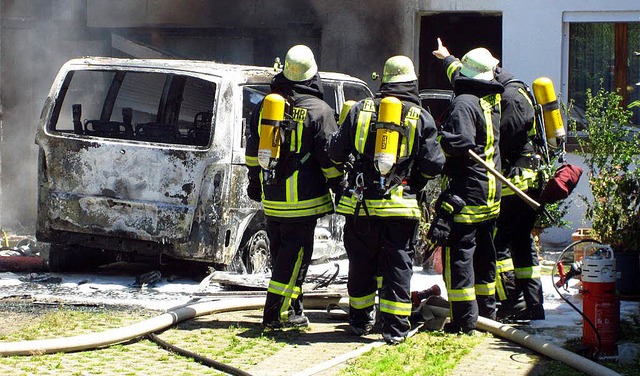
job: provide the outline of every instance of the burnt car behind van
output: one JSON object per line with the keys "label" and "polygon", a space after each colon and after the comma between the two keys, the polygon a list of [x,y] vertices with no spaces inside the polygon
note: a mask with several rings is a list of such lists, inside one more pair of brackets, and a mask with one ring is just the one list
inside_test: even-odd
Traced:
{"label": "burnt car behind van", "polygon": [[[39,148],[39,176],[37,240],[50,243],[49,262],[51,271],[74,270],[118,260],[154,260],[159,264],[181,261],[197,262],[220,269],[237,269],[244,272],[261,272],[268,263],[268,246],[261,207],[246,197],[246,169],[244,165],[245,129],[255,106],[269,91],[269,83],[275,72],[272,68],[220,64],[201,61],[95,58],[72,59],[60,69],[44,105],[36,137]],[[372,95],[365,83],[350,76],[334,73],[321,73],[327,102],[338,112],[346,98],[359,99]]]}

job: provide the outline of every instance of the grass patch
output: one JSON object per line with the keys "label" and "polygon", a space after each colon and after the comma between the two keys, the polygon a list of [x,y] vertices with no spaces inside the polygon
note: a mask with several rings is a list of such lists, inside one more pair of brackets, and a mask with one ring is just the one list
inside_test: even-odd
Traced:
{"label": "grass patch", "polygon": [[377,348],[351,362],[342,374],[347,375],[383,375],[406,376],[433,375],[445,375],[450,373],[462,357],[467,354],[488,335],[482,334],[471,336],[446,334],[441,332],[420,332],[403,343],[396,346],[385,346]]}
{"label": "grass patch", "polygon": [[[220,372],[189,359],[164,350],[149,340],[136,340],[123,344],[118,344],[97,350],[29,356],[0,357],[0,374],[25,375],[47,374],[52,375],[117,374],[121,375],[164,374],[181,375],[220,375]],[[287,344],[263,334],[259,324],[244,323],[232,325],[209,316],[181,323],[161,334],[162,339],[183,348],[242,369],[248,368],[276,352]],[[41,311],[28,323],[9,333],[0,335],[0,341],[9,342],[64,337],[103,331],[136,323],[159,314],[141,309],[79,307],[61,306],[40,307]],[[289,337],[293,333],[282,334]]]}

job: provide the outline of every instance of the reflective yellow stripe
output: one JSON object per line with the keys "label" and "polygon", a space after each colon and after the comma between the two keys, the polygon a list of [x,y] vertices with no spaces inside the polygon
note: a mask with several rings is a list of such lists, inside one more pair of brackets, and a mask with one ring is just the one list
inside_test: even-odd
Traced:
{"label": "reflective yellow stripe", "polygon": [[415,139],[415,135],[419,118],[420,118],[421,110],[419,107],[411,107],[407,113],[405,117],[404,124],[409,130],[409,138],[402,137],[402,143],[400,147],[399,157],[404,157],[409,155],[413,149]]}
{"label": "reflective yellow stripe", "polygon": [[512,258],[508,258],[503,260],[498,260],[496,263],[496,272],[498,273],[502,273],[515,270],[514,269],[514,267]]}
{"label": "reflective yellow stripe", "polygon": [[294,217],[314,216],[329,213],[333,211],[333,204],[331,195],[328,193],[320,197],[312,199],[293,202],[274,201],[266,200],[262,200],[265,215],[275,217],[289,218]]}
{"label": "reflective yellow stripe", "polygon": [[245,155],[245,164],[250,167],[258,167],[259,165],[258,159],[257,156],[249,156]]}
{"label": "reflective yellow stripe", "polygon": [[364,153],[366,142],[372,115],[375,113],[375,102],[369,98],[364,100],[363,104],[363,108],[360,112],[358,116],[356,132],[355,139],[355,147],[356,151],[362,154]]}
{"label": "reflective yellow stripe", "polygon": [[450,214],[453,214],[454,210],[453,206],[447,202],[442,202],[441,207],[443,209]]}
{"label": "reflective yellow stripe", "polygon": [[301,149],[302,143],[302,139],[304,128],[304,122],[306,118],[307,114],[307,110],[302,108],[298,108],[294,107],[293,112],[293,120],[297,122],[297,126],[296,133],[297,139],[295,152],[299,153]]}
{"label": "reflective yellow stripe", "polygon": [[[534,105],[528,93],[524,88],[520,87],[519,86],[518,91],[521,95],[522,95],[533,109]],[[533,125],[531,129],[530,129],[528,133],[528,137],[532,137],[536,135],[537,134],[536,125],[536,119],[534,115],[533,121]]]}
{"label": "reflective yellow stripe", "polygon": [[[415,198],[403,198],[402,195],[403,186],[398,186],[392,190],[391,194],[389,199],[375,200],[366,198],[365,202],[369,215],[381,217],[396,217],[421,218],[421,211]],[[336,210],[337,213],[348,215],[355,215],[355,209],[358,203],[355,196],[343,195]],[[367,215],[364,209],[364,205],[360,205],[360,209],[357,216],[365,216]]]}
{"label": "reflective yellow stripe", "polygon": [[292,296],[291,294],[292,299],[297,299],[302,292],[302,289],[300,287],[296,286],[294,286]]}
{"label": "reflective yellow stripe", "polygon": [[530,266],[532,267],[519,268],[515,268],[515,275],[516,279],[533,279],[540,278],[541,274],[541,270],[540,266]]}
{"label": "reflective yellow stripe", "polygon": [[339,177],[343,175],[343,174],[341,171],[334,167],[329,167],[331,168],[322,168],[323,175],[328,179]]}
{"label": "reflective yellow stripe", "polygon": [[451,278],[450,259],[451,261],[450,254],[451,248],[447,246],[448,247],[444,247],[442,251],[445,252],[445,256],[446,262],[443,266],[443,279],[445,283],[445,287],[446,287],[448,291],[451,285]]}
{"label": "reflective yellow stripe", "polygon": [[502,301],[507,299],[507,294],[504,288],[504,283],[502,279],[502,275],[500,273],[496,273],[496,293],[498,296],[498,300]]}
{"label": "reflective yellow stripe", "polygon": [[449,289],[447,293],[450,301],[472,301],[476,299],[475,289],[472,286],[471,288],[455,289]]}
{"label": "reflective yellow stripe", "polygon": [[484,284],[475,284],[474,287],[476,295],[491,296],[495,295],[496,290],[496,286],[495,281],[490,283]]}
{"label": "reflective yellow stripe", "polygon": [[297,202],[297,185],[298,171],[295,171],[291,176],[286,179],[285,185],[286,197],[286,201],[289,203],[293,202]]}
{"label": "reflective yellow stripe", "polygon": [[301,247],[298,254],[290,279],[286,284],[275,281],[271,278],[268,288],[268,292],[285,297],[279,310],[280,314],[280,318],[286,320],[288,316],[288,310],[291,305],[291,298],[297,298],[301,292],[301,289],[295,285],[302,263],[304,251],[304,247]]}
{"label": "reflective yellow stripe", "polygon": [[349,302],[350,306],[356,309],[362,309],[374,306],[376,293],[375,292],[373,293],[362,297],[358,297],[350,296],[349,298]]}
{"label": "reflective yellow stripe", "polygon": [[455,73],[455,71],[462,67],[462,63],[458,60],[454,60],[447,68],[447,69],[446,73],[449,80],[451,82],[453,74]]}
{"label": "reflective yellow stripe", "polygon": [[313,199],[297,201],[298,202],[290,202],[276,201],[264,200],[263,203],[268,207],[274,209],[278,209],[282,210],[287,209],[295,210],[308,208],[318,206],[323,204],[326,202],[331,200],[330,194],[327,194]]}
{"label": "reflective yellow stripe", "polygon": [[496,202],[493,202],[491,206],[465,206],[460,213],[454,215],[454,222],[459,223],[477,223],[492,219],[497,217],[500,211],[500,201]]}
{"label": "reflective yellow stripe", "polygon": [[383,278],[382,276],[376,276],[376,278],[377,288],[380,289],[382,288]]}
{"label": "reflective yellow stripe", "polygon": [[380,311],[385,312],[391,314],[402,316],[411,316],[411,311],[412,305],[411,303],[397,302],[384,299],[380,299]]}
{"label": "reflective yellow stripe", "polygon": [[[523,169],[521,174],[516,175],[508,179],[513,183],[516,187],[523,191],[526,191],[531,188],[536,188],[538,180],[536,171],[531,169]],[[512,195],[515,193],[505,184],[502,189],[502,195],[505,196]]]}
{"label": "reflective yellow stripe", "polygon": [[[495,168],[494,157],[495,150],[494,147],[494,139],[492,115],[493,107],[500,104],[500,94],[495,94],[493,95],[488,95],[480,99],[480,103],[483,110],[486,128],[486,144],[484,147],[485,161],[490,167]],[[497,186],[495,176],[487,171],[486,175],[488,179],[488,188],[487,203],[490,207],[495,202]]]}
{"label": "reflective yellow stripe", "polygon": [[286,284],[280,283],[271,279],[273,280],[270,280],[268,288],[268,292],[270,292],[278,295],[285,296],[289,293],[293,293],[291,292]]}

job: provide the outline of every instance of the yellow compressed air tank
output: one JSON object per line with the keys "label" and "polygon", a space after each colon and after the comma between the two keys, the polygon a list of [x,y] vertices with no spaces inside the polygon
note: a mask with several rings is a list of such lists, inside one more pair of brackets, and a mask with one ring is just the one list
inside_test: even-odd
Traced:
{"label": "yellow compressed air tank", "polygon": [[546,77],[540,77],[534,81],[532,87],[536,102],[542,106],[545,129],[545,133],[547,142],[551,147],[556,148],[562,144],[566,135],[559,104],[556,95],[552,80]]}
{"label": "yellow compressed air tank", "polygon": [[343,103],[343,104],[339,117],[337,124],[340,126],[345,120],[351,108],[356,102],[357,101],[352,100],[348,100]]}
{"label": "yellow compressed air tank", "polygon": [[272,93],[266,96],[263,103],[260,125],[260,133],[258,153],[258,161],[261,167],[266,170],[272,170],[277,164],[280,156],[281,136],[282,131],[280,124],[284,119],[285,108],[286,100],[279,94]]}
{"label": "yellow compressed air tank", "polygon": [[394,97],[386,97],[381,100],[378,115],[378,123],[383,123],[376,129],[376,138],[374,160],[376,167],[382,176],[387,175],[396,162],[397,158],[399,137],[399,131],[385,128],[383,124],[392,124],[400,127],[402,111],[402,102],[398,99]]}

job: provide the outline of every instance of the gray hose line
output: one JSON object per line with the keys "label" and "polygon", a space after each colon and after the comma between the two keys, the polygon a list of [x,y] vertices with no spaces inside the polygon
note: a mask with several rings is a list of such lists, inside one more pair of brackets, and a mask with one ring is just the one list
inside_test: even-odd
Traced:
{"label": "gray hose line", "polygon": [[158,316],[128,326],[111,329],[106,331],[75,336],[58,338],[15,342],[0,342],[0,356],[34,355],[102,348],[110,345],[123,342],[165,329],[182,321],[209,314],[263,308],[265,301],[264,297],[257,298],[240,298],[203,302],[180,307],[171,310]]}
{"label": "gray hose line", "polygon": [[[555,345],[544,341],[537,337],[524,331],[512,327],[512,326],[482,317],[478,317],[477,329],[489,332],[495,335],[519,344],[546,356],[553,359],[560,361],[588,375],[599,376],[620,376],[620,374],[602,365]],[[449,309],[433,306],[429,306],[436,317],[449,317]]]}
{"label": "gray hose line", "polygon": [[[266,299],[261,298],[249,298],[229,299],[198,303],[176,308],[153,318],[131,325],[96,333],[92,333],[70,337],[14,342],[0,342],[0,356],[31,355],[66,352],[99,348],[123,342],[165,329],[178,323],[189,319],[209,314],[262,308]],[[477,328],[486,331],[524,346],[551,358],[562,362],[589,375],[598,376],[621,376],[614,371],[597,363],[557,346],[541,340],[530,334],[507,325],[479,316]],[[436,317],[448,317],[449,309],[435,306],[429,306]]]}

